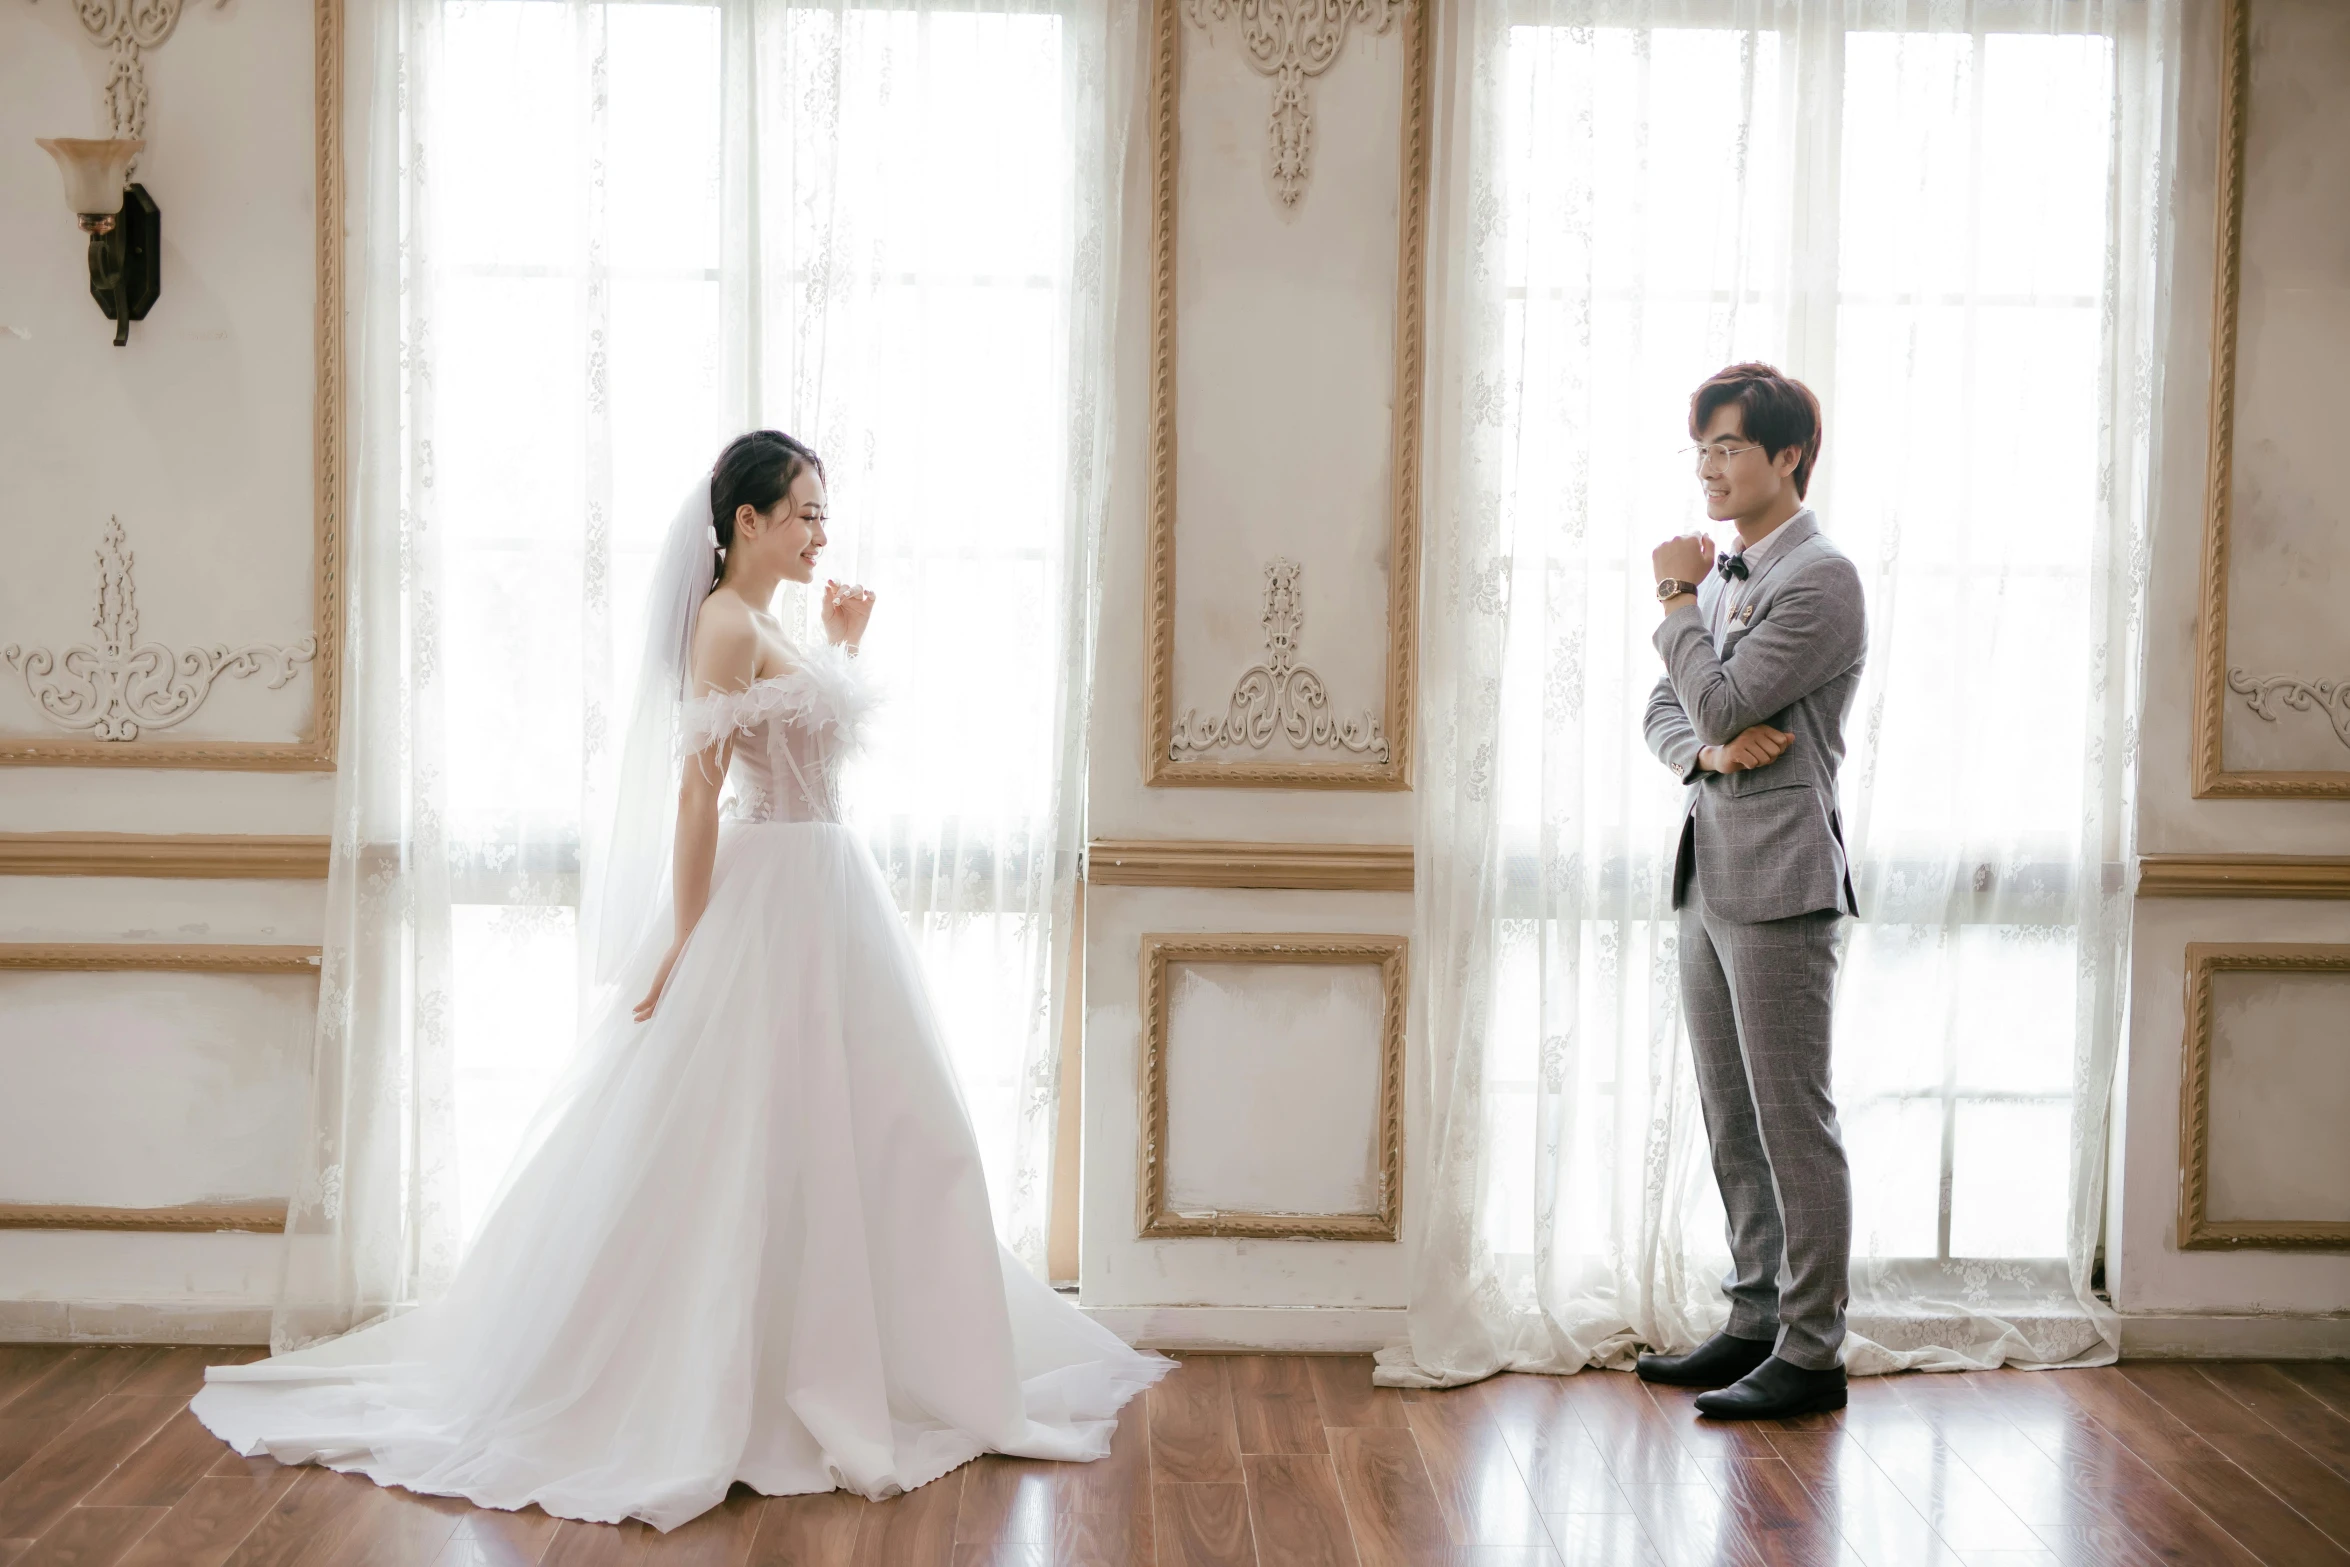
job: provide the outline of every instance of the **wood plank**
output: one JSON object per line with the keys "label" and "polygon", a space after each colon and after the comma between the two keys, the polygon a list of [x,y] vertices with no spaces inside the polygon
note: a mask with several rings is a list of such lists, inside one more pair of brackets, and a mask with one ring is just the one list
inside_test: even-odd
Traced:
{"label": "wood plank", "polygon": [[1711,1483],[1628,1483],[1623,1490],[1645,1537],[1658,1559],[1670,1567],[1752,1567],[1755,1559],[1720,1493]]}
{"label": "wood plank", "polygon": [[1146,1485],[1132,1506],[1113,1509],[1069,1508],[1057,1513],[1048,1554],[1057,1567],[1152,1567],[1156,1559],[1155,1522],[1150,1488]]}
{"label": "wood plank", "polygon": [[1156,1525],[1157,1559],[1161,1567],[1256,1567],[1259,1561],[1251,1534],[1246,1484],[1237,1482],[1161,1482],[1154,1485],[1153,1508]]}
{"label": "wood plank", "polygon": [[1841,1538],[1819,1502],[1808,1493],[1784,1459],[1743,1457],[1724,1466],[1723,1499],[1740,1535],[1740,1546],[1766,1567],[1833,1567],[1841,1555]]}
{"label": "wood plank", "polygon": [[1013,1543],[958,1542],[954,1549],[952,1567],[1056,1567],[1050,1545],[1032,1543]]}
{"label": "wood plank", "polygon": [[1628,1511],[1619,1513],[1546,1514],[1545,1519],[1551,1531],[1552,1550],[1541,1559],[1547,1563],[1564,1563],[1568,1567],[1663,1567],[1663,1558],[1659,1556],[1636,1517]]}
{"label": "wood plank", "polygon": [[235,1351],[197,1346],[160,1347],[139,1362],[111,1391],[126,1394],[191,1398],[203,1388],[207,1365],[226,1362]]}
{"label": "wood plank", "polygon": [[872,1505],[853,1493],[837,1490],[830,1492],[768,1498],[750,1558],[752,1567],[807,1567],[811,1564],[845,1563],[854,1555],[865,1511]]}
{"label": "wood plank", "polygon": [[2060,1460],[2071,1474],[2094,1486],[2109,1529],[2134,1535],[2160,1559],[2198,1564],[2228,1563],[2233,1567],[2251,1567],[2258,1559],[2119,1438],[2100,1425],[2075,1430],[2066,1436]]}
{"label": "wood plank", "polygon": [[568,1519],[561,1524],[540,1567],[639,1567],[646,1545],[656,1532],[635,1519],[618,1524],[602,1524]]}
{"label": "wood plank", "polygon": [[1291,1355],[1237,1355],[1229,1358],[1227,1368],[1242,1453],[1327,1453],[1327,1439],[1304,1356]]}
{"label": "wood plank", "polygon": [[2222,1456],[2211,1460],[2164,1466],[2163,1476],[2253,1554],[2268,1563],[2292,1563],[2296,1567],[2350,1567],[2350,1554],[2240,1467]]}
{"label": "wood plank", "polygon": [[1147,1413],[1139,1399],[1128,1404],[1112,1434],[1109,1452],[1101,1460],[1061,1465],[1055,1488],[1057,1509],[1063,1513],[1078,1511],[1098,1513],[1148,1510],[1152,1475],[1150,1430]]}
{"label": "wood plank", "polygon": [[1408,1428],[1400,1389],[1377,1386],[1371,1381],[1376,1361],[1369,1355],[1316,1355],[1304,1357],[1325,1428],[1375,1427]]}
{"label": "wood plank", "polygon": [[1580,1374],[1562,1389],[1573,1411],[1593,1439],[1613,1478],[1621,1485],[1713,1485],[1720,1463],[1684,1445],[1679,1434],[1633,1374],[1595,1371]]}
{"label": "wood plank", "polygon": [[0,1538],[38,1538],[64,1511],[91,1491],[116,1465],[184,1407],[177,1399],[104,1395],[0,1483]]}
{"label": "wood plank", "polygon": [[1057,1477],[1068,1465],[992,1454],[979,1457],[968,1467],[955,1522],[954,1537],[957,1543],[1049,1543],[1053,1536]]}
{"label": "wood plank", "polygon": [[0,1412],[4,1412],[7,1404],[32,1384],[48,1374],[61,1361],[74,1351],[71,1345],[0,1345]]}
{"label": "wood plank", "polygon": [[[2258,1559],[2314,1567],[2350,1567],[2350,1555],[2281,1501],[2154,1398],[2138,1378],[2110,1368],[2068,1375],[2060,1388],[2207,1517]],[[2167,1547],[2168,1540],[2133,1519],[2132,1529],[2157,1547]],[[2181,1397],[2187,1384],[2174,1377],[2149,1376],[2143,1380],[2172,1387]],[[2236,1423],[2223,1409],[2218,1417]]]}
{"label": "wood plank", "polygon": [[[2042,1549],[2042,1541],[1999,1492],[1973,1469],[1949,1429],[1975,1411],[1906,1401],[1849,1408],[1841,1431],[1924,1521],[1937,1539],[1952,1552]],[[1980,1416],[1997,1422],[1989,1441],[2022,1446],[2022,1437],[2006,1422],[1985,1409]],[[2041,1458],[2037,1478],[2069,1501],[2062,1476]],[[2057,1522],[2075,1517],[2072,1508],[2043,1497]],[[1792,1435],[1772,1440],[1783,1453],[1796,1446]],[[1887,1527],[1899,1530],[1898,1516],[1886,1510]],[[1964,1399],[1964,1390],[1944,1389]]]}
{"label": "wood plank", "polygon": [[516,1511],[476,1509],[463,1514],[457,1530],[434,1567],[538,1567],[563,1522],[534,1506]]}
{"label": "wood plank", "polygon": [[69,1352],[16,1394],[0,1412],[8,1418],[51,1422],[60,1427],[74,1420],[131,1374],[152,1351],[142,1347],[86,1346]]}
{"label": "wood plank", "polygon": [[1458,1545],[1546,1545],[1549,1532],[1497,1424],[1483,1409],[1482,1401],[1426,1398],[1409,1406],[1410,1424],[1453,1542]]}
{"label": "wood plank", "polygon": [[966,1466],[917,1489],[882,1502],[868,1503],[861,1524],[853,1561],[857,1567],[951,1567],[954,1528]]}
{"label": "wood plank", "polygon": [[151,1438],[132,1452],[82,1500],[86,1506],[173,1506],[218,1460],[223,1444],[183,1405]]}
{"label": "wood plank", "polygon": [[454,1535],[462,1513],[473,1509],[461,1499],[425,1496],[395,1488],[372,1485],[331,1543],[302,1557],[302,1567],[432,1567]]}
{"label": "wood plank", "polygon": [[2271,1431],[2256,1436],[2224,1435],[2212,1437],[2213,1444],[2283,1502],[2309,1520],[2336,1544],[2350,1548],[2350,1482],[2283,1436]]}
{"label": "wood plank", "polygon": [[1418,1567],[1442,1558],[1448,1541],[1441,1510],[1416,1440],[1409,1428],[1375,1426],[1334,1429],[1331,1433],[1331,1461],[1363,1567]]}
{"label": "wood plank", "polygon": [[2350,1419],[2350,1362],[2283,1362],[2276,1365],[2279,1372],[2304,1388],[2339,1415]]}
{"label": "wood plank", "polygon": [[275,1474],[253,1478],[208,1475],[197,1480],[131,1550],[118,1567],[219,1567],[292,1486],[300,1471],[283,1466]]}
{"label": "wood plank", "polygon": [[1145,1393],[1151,1469],[1156,1482],[1241,1483],[1243,1476],[1237,1423],[1224,1356],[1192,1355]]}
{"label": "wood plank", "polygon": [[4,1480],[58,1433],[58,1426],[51,1421],[0,1419],[0,1480]]}
{"label": "wood plank", "polygon": [[1259,1453],[1246,1455],[1244,1463],[1252,1529],[1261,1560],[1289,1567],[1360,1567],[1331,1462],[1326,1454]]}
{"label": "wood plank", "polygon": [[165,1509],[158,1507],[75,1507],[38,1538],[10,1567],[112,1567],[163,1516]]}
{"label": "wood plank", "polygon": [[1767,1433],[1775,1450],[1863,1563],[1915,1564],[1919,1567],[1955,1567],[1960,1558],[1942,1539],[1933,1526],[1852,1434],[1845,1430],[1772,1429]]}
{"label": "wood plank", "polygon": [[294,1567],[324,1542],[338,1541],[376,1487],[366,1478],[305,1465],[299,1469],[293,1482],[225,1559],[225,1567]]}
{"label": "wood plank", "polygon": [[2272,1365],[2220,1363],[2201,1368],[2204,1379],[2258,1418],[2267,1427],[2290,1440],[2346,1480],[2350,1480],[2350,1421],[2311,1390],[2303,1376]]}
{"label": "wood plank", "polygon": [[1484,1407],[1503,1437],[1539,1510],[1545,1515],[1599,1513],[1630,1515],[1630,1509],[1596,1441],[1577,1412],[1578,1400],[1588,1397],[1594,1381],[1606,1373],[1593,1372],[1572,1377],[1525,1375],[1496,1376],[1484,1384]]}

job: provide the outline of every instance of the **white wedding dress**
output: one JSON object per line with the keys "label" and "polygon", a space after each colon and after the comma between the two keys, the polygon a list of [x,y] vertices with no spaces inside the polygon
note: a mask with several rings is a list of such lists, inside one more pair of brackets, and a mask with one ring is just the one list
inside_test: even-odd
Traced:
{"label": "white wedding dress", "polygon": [[250,1365],[211,1368],[193,1412],[238,1452],[361,1472],[384,1484],[581,1519],[675,1526],[719,1502],[735,1480],[769,1495],[847,1488],[876,1499],[921,1486],[986,1451],[1068,1461],[1103,1457],[1120,1408],[1175,1363],[1129,1347],[1039,1282],[996,1241],[977,1143],[908,938],[867,848],[840,820],[840,766],[867,702],[852,659],[825,647],[797,652],[791,672],[683,707],[686,748],[732,734],[731,795],[708,902],[651,1020],[636,1025],[625,1003],[647,989],[667,939],[649,940],[628,967],[632,986],[592,1030],[534,1125],[499,1197],[444,1299],[331,1342]]}

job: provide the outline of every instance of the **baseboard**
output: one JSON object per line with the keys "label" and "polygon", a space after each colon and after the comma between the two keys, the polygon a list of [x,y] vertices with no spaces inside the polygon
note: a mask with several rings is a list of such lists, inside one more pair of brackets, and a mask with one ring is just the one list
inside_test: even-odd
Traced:
{"label": "baseboard", "polygon": [[2137,1313],[2120,1314],[2123,1360],[2203,1360],[2350,1359],[2350,1313],[2269,1314]]}
{"label": "baseboard", "polygon": [[102,1301],[0,1300],[0,1343],[154,1343],[192,1345],[253,1345],[269,1343],[271,1312],[269,1306],[237,1306],[197,1301]]}
{"label": "baseboard", "polygon": [[1086,1306],[1086,1314],[1133,1345],[1167,1350],[1362,1353],[1405,1341],[1407,1333],[1404,1308],[1235,1306]]}

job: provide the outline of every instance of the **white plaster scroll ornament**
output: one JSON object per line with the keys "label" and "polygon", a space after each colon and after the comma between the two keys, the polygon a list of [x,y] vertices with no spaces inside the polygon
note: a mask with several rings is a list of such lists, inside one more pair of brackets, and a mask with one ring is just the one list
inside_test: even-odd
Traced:
{"label": "white plaster scroll ornament", "polygon": [[1302,197],[1310,171],[1314,108],[1306,82],[1326,72],[1342,54],[1350,27],[1358,21],[1375,32],[1385,33],[1410,0],[1183,0],[1190,20],[1204,31],[1212,31],[1215,23],[1237,15],[1244,55],[1253,69],[1274,82],[1269,122],[1270,175],[1276,197],[1285,208],[1294,208]]}
{"label": "white plaster scroll ornament", "polygon": [[125,742],[137,739],[143,729],[171,728],[197,713],[222,675],[243,678],[269,670],[268,688],[281,689],[316,654],[316,637],[309,635],[286,647],[256,644],[234,649],[222,644],[175,653],[160,644],[138,642],[139,621],[131,574],[134,558],[124,550],[125,534],[118,519],[111,518],[98,553],[97,646],[77,645],[58,654],[45,647],[24,648],[12,642],[0,650],[0,657],[24,674],[28,688],[45,717],[66,728],[92,731],[99,740]]}
{"label": "white plaster scroll ornament", "polygon": [[2253,676],[2241,668],[2229,670],[2228,688],[2245,697],[2252,712],[2271,723],[2279,720],[2278,706],[2301,712],[2317,709],[2326,717],[2337,737],[2346,746],[2350,746],[2350,681],[2308,680],[2292,675]]}
{"label": "white plaster scroll ornament", "polygon": [[1197,758],[1211,751],[1236,747],[1263,749],[1279,733],[1296,749],[1336,749],[1387,761],[1390,747],[1376,716],[1368,711],[1351,723],[1330,713],[1326,683],[1316,671],[1295,662],[1304,619],[1299,563],[1277,557],[1267,564],[1264,625],[1267,658],[1243,673],[1230,696],[1226,715],[1212,723],[1190,708],[1175,725],[1169,753],[1174,760]]}
{"label": "white plaster scroll ornament", "polygon": [[[71,0],[79,19],[92,41],[109,51],[109,69],[105,90],[112,137],[144,139],[148,97],[143,69],[143,52],[162,46],[177,26],[184,0]],[[228,0],[215,0],[217,9]]]}

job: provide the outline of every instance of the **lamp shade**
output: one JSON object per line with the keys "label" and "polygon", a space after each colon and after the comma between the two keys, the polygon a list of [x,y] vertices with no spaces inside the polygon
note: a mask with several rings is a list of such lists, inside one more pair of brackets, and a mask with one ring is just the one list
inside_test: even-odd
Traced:
{"label": "lamp shade", "polygon": [[98,216],[118,214],[122,209],[128,168],[144,146],[141,138],[94,139],[36,138],[38,144],[55,159],[63,178],[68,206],[77,214]]}

